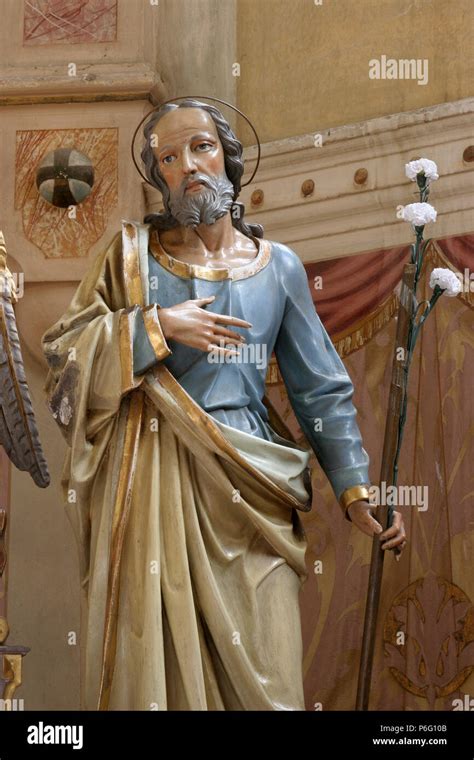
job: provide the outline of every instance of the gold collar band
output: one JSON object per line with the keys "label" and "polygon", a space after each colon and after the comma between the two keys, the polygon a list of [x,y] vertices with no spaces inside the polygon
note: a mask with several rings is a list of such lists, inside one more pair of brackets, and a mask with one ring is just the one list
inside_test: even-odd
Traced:
{"label": "gold collar band", "polygon": [[236,268],[228,267],[214,268],[187,263],[173,257],[164,250],[159,240],[158,232],[154,230],[150,237],[150,251],[159,264],[176,276],[187,279],[195,278],[213,281],[219,281],[228,279],[235,280],[243,279],[254,275],[266,266],[270,260],[271,254],[271,243],[267,240],[263,240],[252,236],[252,240],[256,243],[258,250],[257,256],[249,263]]}

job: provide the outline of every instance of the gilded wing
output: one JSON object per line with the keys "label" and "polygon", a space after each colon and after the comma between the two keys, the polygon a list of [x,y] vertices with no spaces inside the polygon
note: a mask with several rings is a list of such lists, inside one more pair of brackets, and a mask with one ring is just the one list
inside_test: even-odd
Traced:
{"label": "gilded wing", "polygon": [[50,476],[41,445],[23,365],[20,343],[12,304],[18,301],[15,290],[15,282],[6,264],[6,251],[3,233],[0,230],[0,443],[15,466],[21,470],[27,470],[37,485],[44,488],[50,484]]}

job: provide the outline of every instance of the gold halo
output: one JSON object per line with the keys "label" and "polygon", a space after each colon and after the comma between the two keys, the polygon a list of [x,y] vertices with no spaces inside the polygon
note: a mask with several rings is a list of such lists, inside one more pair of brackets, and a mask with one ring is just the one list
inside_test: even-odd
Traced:
{"label": "gold halo", "polygon": [[260,142],[256,131],[252,123],[244,113],[231,104],[224,100],[207,96],[180,96],[163,102],[149,111],[141,120],[135,130],[132,138],[131,149],[132,160],[139,174],[145,182],[156,189],[156,186],[148,180],[141,170],[135,157],[135,143],[137,135],[143,124],[151,114],[158,110],[163,106],[169,103],[176,102],[177,100],[192,99],[198,99],[211,100],[228,106],[244,118],[252,130],[255,136],[257,145],[257,158],[255,168],[249,180],[241,185],[241,189],[250,184],[255,176],[259,166],[261,154]]}

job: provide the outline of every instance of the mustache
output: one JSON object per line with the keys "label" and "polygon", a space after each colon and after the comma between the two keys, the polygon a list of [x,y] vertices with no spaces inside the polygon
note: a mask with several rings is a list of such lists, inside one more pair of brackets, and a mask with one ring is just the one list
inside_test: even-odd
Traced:
{"label": "mustache", "polygon": [[210,176],[202,174],[196,174],[189,178],[185,178],[176,192],[174,196],[182,199],[189,185],[200,183],[209,188],[215,188],[216,184]]}

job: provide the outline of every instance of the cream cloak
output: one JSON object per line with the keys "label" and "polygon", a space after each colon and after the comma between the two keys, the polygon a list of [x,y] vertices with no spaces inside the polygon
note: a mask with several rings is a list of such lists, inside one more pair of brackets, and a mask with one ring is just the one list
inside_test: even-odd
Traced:
{"label": "cream cloak", "polygon": [[[133,376],[133,322],[139,309],[147,306],[146,227],[125,222],[122,230],[92,264],[64,315],[43,335],[42,346],[50,368],[45,385],[49,407],[68,445],[61,483],[67,511],[74,528],[79,549],[82,594],[81,627],[81,704],[83,709],[146,710],[303,710],[301,633],[298,594],[306,575],[304,559],[306,541],[297,511],[309,509],[311,501],[299,499],[271,471],[286,465],[296,476],[308,462],[302,452],[267,442],[264,452],[254,438],[252,456],[244,456],[238,433],[232,444],[221,426],[199,407],[161,363],[142,376]],[[256,466],[265,458],[266,468]]]}

